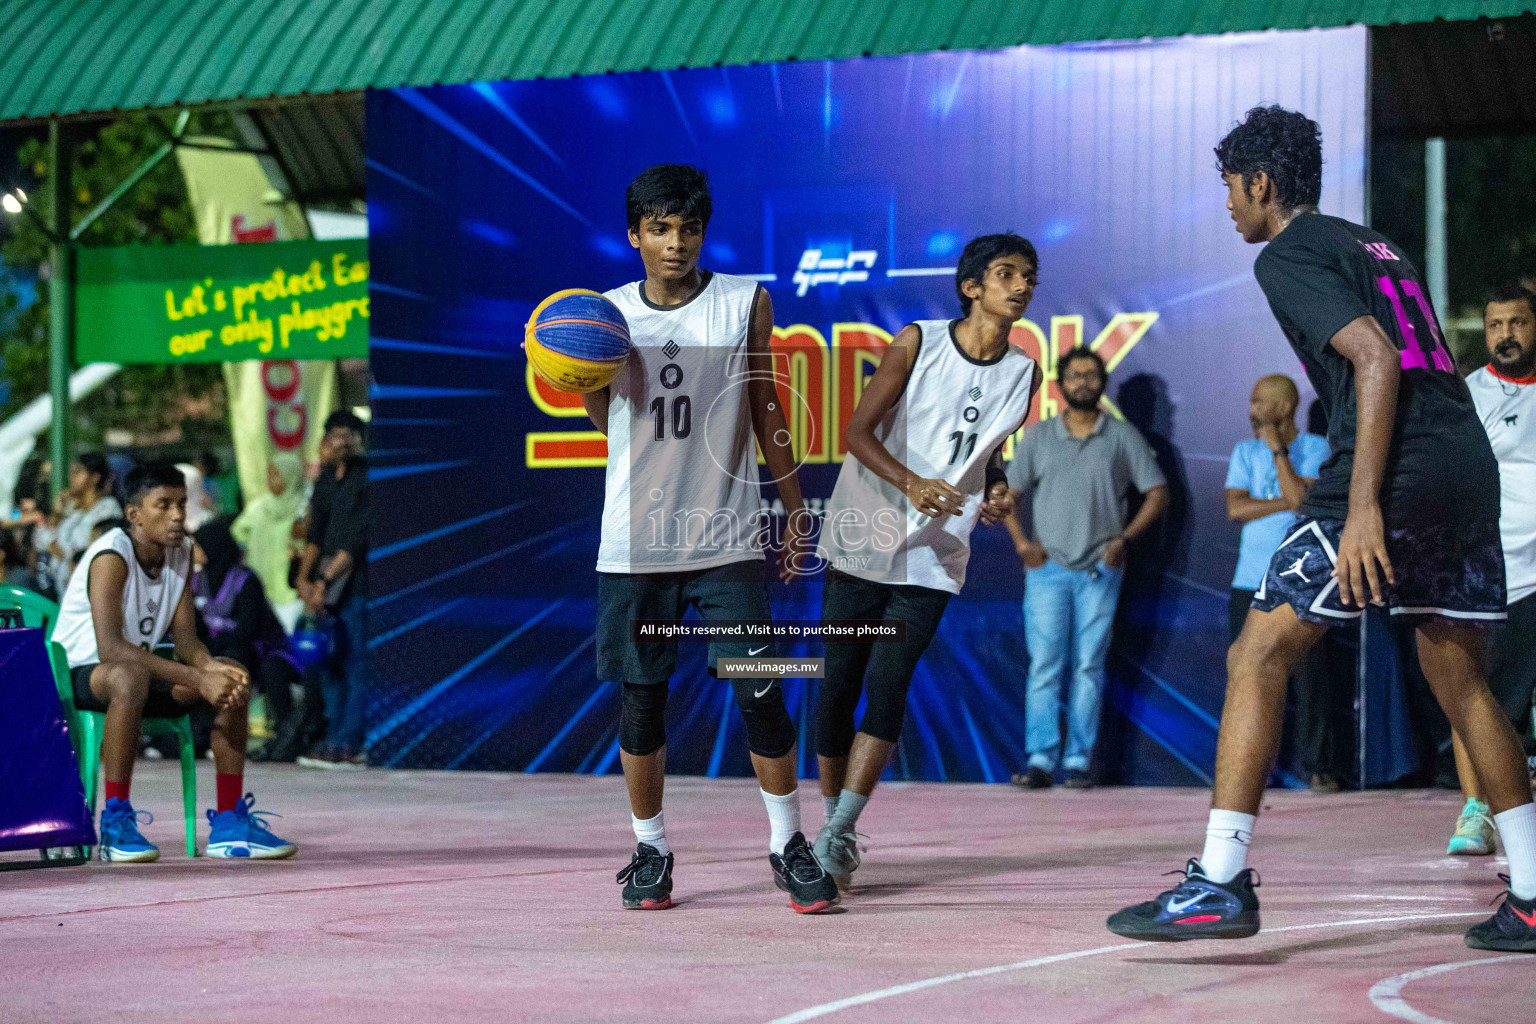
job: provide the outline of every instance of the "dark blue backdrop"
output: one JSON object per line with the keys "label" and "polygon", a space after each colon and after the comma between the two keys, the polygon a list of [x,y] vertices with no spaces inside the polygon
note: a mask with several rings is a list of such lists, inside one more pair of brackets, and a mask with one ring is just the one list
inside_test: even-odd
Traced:
{"label": "dark blue backdrop", "polygon": [[[913,319],[956,315],[952,266],[969,236],[1011,228],[1034,239],[1042,258],[1037,300],[1015,337],[1053,370],[1052,347],[1094,342],[1115,357],[1109,397],[1152,440],[1175,486],[1175,507],[1160,537],[1136,552],[1117,627],[1099,759],[1110,780],[1189,784],[1208,780],[1223,684],[1227,597],[1238,531],[1224,519],[1222,486],[1230,448],[1247,435],[1247,391],[1260,374],[1301,374],[1250,275],[1255,252],[1233,233],[1210,148],[1249,105],[1275,100],[1316,117],[1325,132],[1324,211],[1362,218],[1366,151],[1366,33],[1349,29],[458,86],[370,94],[367,115],[373,310],[375,536],[370,644],[378,683],[369,718],[373,760],[389,766],[616,772],[616,689],[593,677],[594,563],[602,489],[601,453],[576,405],[533,389],[518,342],[532,305],[561,287],[609,288],[643,274],[624,233],[623,188],[651,162],[696,162],[712,175],[715,204],[703,265],[764,280],[789,343],[849,350]],[[1023,762],[1022,571],[1002,530],[978,529],[970,579],[913,682],[908,725],[891,771],[904,778],[1000,780]],[[727,689],[703,676],[703,648],[685,645],[673,696],[669,769],[741,775],[750,769]],[[814,360],[802,388],[829,401],[820,436],[833,436],[867,363],[817,377]],[[819,607],[819,584],[772,587],[776,616],[813,619]],[[832,452],[800,472],[808,497],[829,495],[839,461]],[[785,687],[803,732],[808,727],[813,687],[796,681]],[[836,280],[806,281],[806,267]]]}

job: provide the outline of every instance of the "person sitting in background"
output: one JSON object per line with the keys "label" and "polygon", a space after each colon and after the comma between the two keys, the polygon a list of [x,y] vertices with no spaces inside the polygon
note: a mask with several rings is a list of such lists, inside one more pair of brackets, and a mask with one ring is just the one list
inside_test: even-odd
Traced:
{"label": "person sitting in background", "polygon": [[208,649],[217,656],[232,659],[245,666],[267,701],[269,732],[276,732],[293,714],[290,686],[303,676],[288,651],[288,638],[267,599],[261,578],[242,562],[242,554],[224,518],[209,520],[193,538],[203,557],[201,569],[194,578],[194,601],[206,629]]}
{"label": "person sitting in background", "polygon": [[278,452],[269,461],[266,476],[268,490],[252,500],[229,527],[233,537],[245,550],[245,563],[257,574],[278,617],[290,632],[302,608],[297,592],[289,584],[290,559],[294,552],[293,528],[304,498],[304,465],[296,453]]}
{"label": "person sitting in background", "polygon": [[310,507],[307,540],[300,563],[298,590],[308,616],[331,615],[336,625],[334,646],[324,690],[328,728],[324,744],[297,761],[305,767],[360,768],[365,764],[364,747],[367,688],[365,617],[367,598],[368,497],[366,461],[362,453],[364,423],[352,412],[339,409],[326,418],[323,450],[329,457],[316,480]]}
{"label": "person sitting in background", "polygon": [[[101,818],[99,853],[103,860],[139,862],[157,860],[160,851],[139,832],[138,815],[130,801],[130,785],[142,717],[177,717],[203,703],[215,709],[213,739],[218,809],[207,813],[211,827],[206,853],[213,857],[269,859],[292,856],[296,848],[268,831],[250,810],[254,799],[243,791],[249,673],[234,660],[214,657],[198,637],[190,581],[192,553],[185,529],[186,489],[180,473],[170,467],[142,467],[129,474],[126,486],[128,529],[114,528],[89,546],[64,595],[53,637],[66,650],[76,708],[105,715],[101,752],[106,799]],[[152,651],[168,632],[173,639],[177,661],[159,657]]]}
{"label": "person sitting in background", "polygon": [[[1249,408],[1253,439],[1239,442],[1233,449],[1225,485],[1227,518],[1243,523],[1238,560],[1229,597],[1229,640],[1235,642],[1276,548],[1280,547],[1295,520],[1295,513],[1330,453],[1327,440],[1315,434],[1299,432],[1294,422],[1299,404],[1299,390],[1289,377],[1276,374],[1261,378],[1252,389]],[[1335,735],[1337,694],[1350,692],[1348,688],[1335,686],[1329,677],[1326,647],[1320,643],[1301,664],[1292,679],[1303,758],[1314,792],[1336,792],[1339,787]]]}
{"label": "person sitting in background", "polygon": [[70,484],[67,496],[69,503],[49,551],[60,569],[55,583],[61,593],[67,585],[70,571],[79,555],[91,544],[93,528],[99,523],[123,517],[122,505],[110,494],[112,474],[105,456],[94,451],[80,455],[70,469]]}

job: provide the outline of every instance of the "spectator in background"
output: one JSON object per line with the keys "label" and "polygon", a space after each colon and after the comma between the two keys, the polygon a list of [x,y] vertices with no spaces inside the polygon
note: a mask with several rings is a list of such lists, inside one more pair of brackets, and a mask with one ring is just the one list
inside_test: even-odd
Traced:
{"label": "spectator in background", "polygon": [[365,613],[367,598],[367,555],[369,520],[366,461],[362,452],[364,423],[352,412],[338,409],[326,419],[322,453],[326,459],[314,487],[309,510],[307,541],[300,561],[298,591],[308,615],[330,614],[335,620],[335,646],[324,687],[328,726],[325,742],[297,762],[307,767],[352,768],[363,766],[367,688]]}
{"label": "spectator in background", "polygon": [[68,503],[50,548],[57,570],[55,586],[59,593],[63,593],[75,560],[92,543],[92,530],[98,523],[123,518],[123,507],[111,493],[112,473],[104,455],[97,452],[88,452],[81,455],[70,467]]}
{"label": "spectator in background", "polygon": [[[1152,450],[1135,427],[1103,412],[1099,406],[1108,381],[1103,359],[1089,349],[1073,348],[1062,356],[1057,370],[1068,407],[1061,416],[1026,427],[1007,473],[1015,492],[1031,491],[1032,526],[1037,539],[1030,539],[1014,513],[1005,520],[1027,572],[1024,612],[1030,663],[1026,697],[1026,742],[1029,758],[1026,770],[1013,776],[1014,783],[1034,790],[1049,787],[1059,758],[1069,788],[1087,788],[1091,783],[1088,771],[1097,737],[1110,636],[1129,543],[1149,529],[1169,504],[1169,489]],[[1063,755],[1060,729],[1061,695],[1069,661],[1073,667],[1067,711],[1068,735]],[[1146,496],[1141,508],[1128,524],[1128,491],[1133,488]]]}
{"label": "spectator in background", "polygon": [[[244,563],[241,551],[225,519],[221,517],[206,522],[193,538],[203,562],[193,581],[194,601],[206,630],[205,644],[215,657],[231,658],[245,667],[267,701],[270,734],[274,733],[294,715],[290,687],[303,676],[288,652],[288,638],[270,606],[260,577]],[[278,760],[270,756],[259,760]]]}
{"label": "spectator in background", "polygon": [[[1229,639],[1236,641],[1272,558],[1295,519],[1295,512],[1330,453],[1326,438],[1298,431],[1295,422],[1300,397],[1295,383],[1284,374],[1261,377],[1252,390],[1249,409],[1254,439],[1238,442],[1231,455],[1225,486],[1227,518],[1243,523],[1238,560],[1229,597]],[[1314,792],[1337,792],[1336,697],[1339,692],[1350,693],[1348,687],[1332,687],[1324,645],[1318,644],[1292,677],[1303,758]]]}
{"label": "spectator in background", "polygon": [[232,536],[245,548],[247,564],[259,575],[267,595],[284,626],[291,631],[301,608],[297,592],[289,585],[290,559],[294,553],[293,528],[304,498],[304,468],[301,458],[295,453],[281,452],[273,455],[267,469],[268,490],[251,501],[231,525]]}
{"label": "spectator in background", "polygon": [[22,549],[11,530],[0,531],[0,584],[20,587],[29,589],[32,582],[31,574],[26,564]]}
{"label": "spectator in background", "polygon": [[[1505,564],[1508,619],[1490,645],[1488,685],[1521,736],[1528,759],[1536,752],[1531,736],[1531,705],[1536,683],[1536,294],[1519,285],[1506,285],[1492,293],[1484,309],[1485,340],[1490,362],[1467,377],[1468,386],[1499,465],[1501,488],[1500,532]],[[1466,800],[1447,849],[1448,854],[1483,855],[1495,853],[1495,831],[1481,786],[1460,739],[1453,732],[1453,745],[1458,776]]]}

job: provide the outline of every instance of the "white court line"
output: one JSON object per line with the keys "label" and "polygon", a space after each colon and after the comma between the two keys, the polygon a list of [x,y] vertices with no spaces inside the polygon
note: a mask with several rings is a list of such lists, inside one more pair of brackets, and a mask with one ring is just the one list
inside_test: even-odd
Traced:
{"label": "white court line", "polygon": [[[1131,942],[1048,956],[1019,962],[936,977],[857,995],[812,1007],[773,1019],[767,1024],[795,1024],[850,1008],[953,982],[1027,969],[1132,948],[1146,949],[1149,943]],[[1420,914],[1360,919],[1289,926],[1263,930],[1264,935],[1322,928],[1473,916],[1485,916],[1479,912]]]}
{"label": "white court line", "polygon": [[1369,998],[1377,1009],[1389,1015],[1418,1024],[1453,1024],[1440,1018],[1430,1016],[1411,1007],[1400,995],[1402,988],[1409,982],[1465,967],[1524,959],[1528,961],[1533,959],[1529,953],[1517,953],[1509,955],[1466,961],[1446,963],[1405,973],[1380,981],[1369,990]]}

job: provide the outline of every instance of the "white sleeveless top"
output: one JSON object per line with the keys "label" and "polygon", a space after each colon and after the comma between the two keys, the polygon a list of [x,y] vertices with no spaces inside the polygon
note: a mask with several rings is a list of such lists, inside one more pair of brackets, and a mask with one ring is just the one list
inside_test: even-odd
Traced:
{"label": "white sleeveless top", "polygon": [[612,573],[648,573],[704,569],[744,560],[763,560],[760,537],[763,528],[759,476],[748,398],[748,337],[759,284],[744,278],[714,273],[694,298],[676,307],[658,308],[645,299],[640,281],[604,293],[626,316],[633,347],[628,361],[610,386],[605,497],[597,570]]}
{"label": "white sleeveless top", "polygon": [[894,458],[922,478],[944,480],[965,495],[961,515],[931,518],[919,512],[900,489],[886,482],[848,453],[823,518],[817,553],[839,571],[873,582],[920,586],[956,594],[963,588],[969,554],[969,538],[984,498],[986,461],[1008,436],[1024,424],[1037,371],[1036,362],[1011,344],[993,361],[982,363],[965,354],[954,337],[955,320],[917,321],[921,334],[917,356],[902,395],[874,432]]}
{"label": "white sleeveless top", "polygon": [[157,578],[149,577],[137,560],[131,540],[123,529],[115,528],[102,535],[86,549],[68,583],[52,637],[64,647],[71,668],[100,662],[88,592],[89,567],[98,555],[111,550],[121,556],[127,564],[128,572],[123,594],[124,638],[144,650],[152,650],[166,635],[191,573],[191,540],[187,539],[180,548],[170,550]]}

